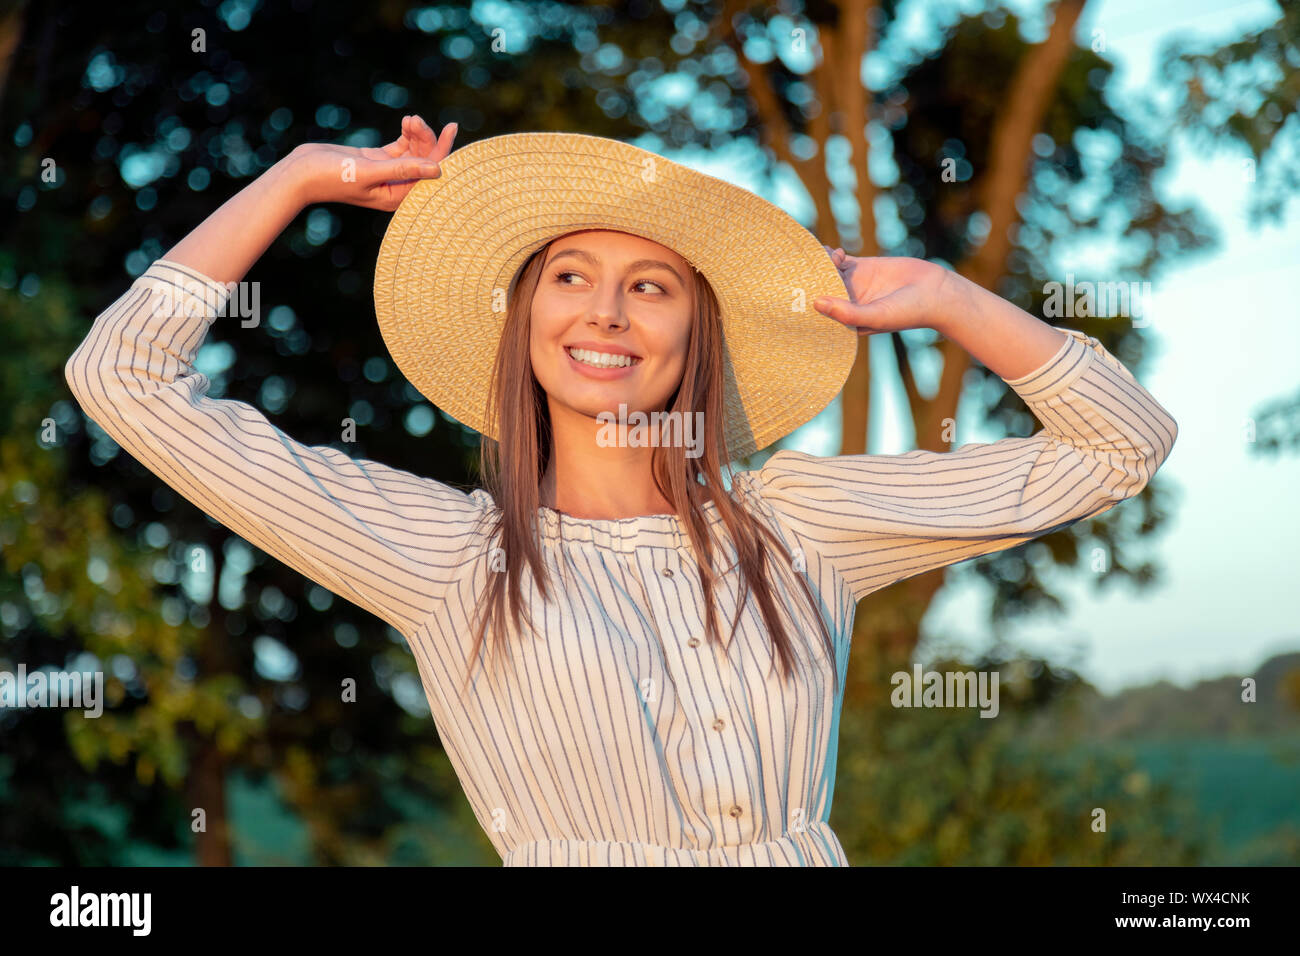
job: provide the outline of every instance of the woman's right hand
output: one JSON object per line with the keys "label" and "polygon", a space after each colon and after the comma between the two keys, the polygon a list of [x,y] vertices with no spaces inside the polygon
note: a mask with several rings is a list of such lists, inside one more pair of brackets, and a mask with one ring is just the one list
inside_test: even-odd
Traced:
{"label": "woman's right hand", "polygon": [[322,202],[338,202],[391,212],[395,210],[418,180],[440,176],[439,162],[450,153],[457,128],[455,123],[448,124],[437,137],[419,115],[403,116],[401,136],[384,147],[354,147],[334,144],[310,143],[294,147],[291,168],[305,205]]}

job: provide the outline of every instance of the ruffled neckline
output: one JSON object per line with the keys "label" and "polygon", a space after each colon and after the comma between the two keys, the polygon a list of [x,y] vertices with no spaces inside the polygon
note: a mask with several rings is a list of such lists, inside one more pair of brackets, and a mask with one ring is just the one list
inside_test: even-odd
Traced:
{"label": "ruffled neckline", "polygon": [[[550,546],[581,544],[623,553],[633,553],[637,548],[650,547],[670,548],[691,552],[690,537],[683,520],[677,514],[655,514],[606,519],[576,517],[542,505],[538,510],[542,544]],[[716,527],[722,524],[717,505],[711,500],[704,505],[705,514],[711,526]],[[486,490],[478,489],[471,494],[485,507],[496,509],[496,504]]]}

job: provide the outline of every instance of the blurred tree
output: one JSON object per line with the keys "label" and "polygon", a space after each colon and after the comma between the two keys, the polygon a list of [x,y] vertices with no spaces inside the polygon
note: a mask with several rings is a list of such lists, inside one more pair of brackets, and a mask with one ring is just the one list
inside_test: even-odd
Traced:
{"label": "blurred tree", "polygon": [[1300,187],[1300,167],[1294,162],[1300,127],[1292,120],[1300,106],[1300,5],[1282,2],[1276,21],[1209,50],[1203,41],[1178,37],[1165,44],[1158,73],[1174,100],[1165,108],[1172,130],[1185,134],[1192,145],[1208,151],[1244,147],[1249,156],[1242,161],[1243,180],[1255,184],[1247,212],[1253,223],[1282,222],[1284,212]]}
{"label": "blurred tree", "polygon": [[[177,782],[185,756],[173,729],[177,720],[207,722],[224,711],[222,677],[178,683],[174,670],[197,636],[193,628],[164,614],[155,595],[157,562],[166,559],[161,549],[126,539],[110,522],[109,497],[96,490],[81,491],[69,485],[63,448],[80,434],[82,420],[52,370],[85,331],[70,289],[55,282],[42,287],[29,275],[19,292],[0,288],[0,353],[10,359],[0,363],[0,580],[0,669],[14,674],[20,662],[30,671],[43,667],[77,671],[106,670],[102,716],[90,719],[79,710],[0,709],[0,739],[4,740],[0,793],[0,864],[81,862],[108,866],[125,847],[91,813],[78,818],[77,804],[111,806],[107,792],[139,813],[135,837],[162,846],[176,842],[175,821],[182,813],[165,789],[149,786],[157,776]],[[238,746],[250,730],[248,720],[229,719],[228,740]],[[101,765],[95,776],[82,772],[82,765]]]}
{"label": "blurred tree", "polygon": [[[1276,21],[1217,48],[1206,50],[1201,43],[1184,39],[1167,44],[1159,72],[1173,94],[1170,129],[1186,133],[1195,146],[1208,150],[1244,147],[1248,155],[1242,160],[1242,176],[1254,185],[1248,215],[1252,223],[1279,222],[1300,185],[1300,121],[1295,118],[1300,105],[1300,4],[1282,3]],[[1287,449],[1300,449],[1300,393],[1267,401],[1254,416],[1256,432],[1250,447],[1254,454],[1274,454]]]}

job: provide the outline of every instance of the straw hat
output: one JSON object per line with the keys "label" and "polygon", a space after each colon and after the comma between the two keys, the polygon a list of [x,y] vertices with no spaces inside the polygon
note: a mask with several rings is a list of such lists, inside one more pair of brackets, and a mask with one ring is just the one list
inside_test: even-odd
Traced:
{"label": "straw hat", "polygon": [[725,340],[725,434],[731,458],[744,458],[786,435],[822,411],[842,389],[855,359],[858,337],[853,330],[813,309],[816,295],[846,296],[845,283],[820,241],[786,212],[751,192],[621,141],[573,133],[527,132],[487,138],[456,149],[441,162],[441,177],[417,182],[391,218],[378,255],[374,289],[378,326],[396,364],[416,389],[451,417],[491,438],[499,435],[486,413],[491,372],[517,274],[530,255],[555,237],[581,229],[610,229],[640,236],[672,249],[706,277],[719,300]]}

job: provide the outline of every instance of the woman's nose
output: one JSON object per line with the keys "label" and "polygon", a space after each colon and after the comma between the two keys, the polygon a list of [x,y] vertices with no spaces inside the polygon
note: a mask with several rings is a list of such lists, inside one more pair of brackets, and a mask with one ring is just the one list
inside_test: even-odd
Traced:
{"label": "woman's nose", "polygon": [[592,304],[589,321],[605,329],[616,329],[626,326],[627,322],[622,303],[616,293],[598,294]]}

